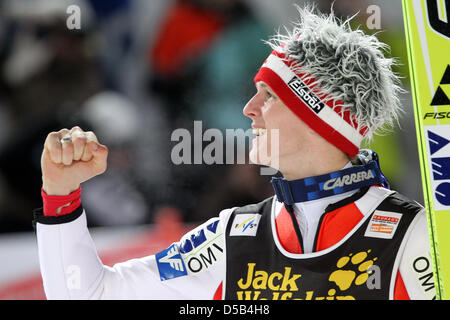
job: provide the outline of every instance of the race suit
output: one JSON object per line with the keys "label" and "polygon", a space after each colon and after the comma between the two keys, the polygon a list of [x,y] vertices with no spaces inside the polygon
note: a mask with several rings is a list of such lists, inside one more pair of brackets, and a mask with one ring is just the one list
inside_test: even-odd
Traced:
{"label": "race suit", "polygon": [[[287,206],[272,197],[258,204],[223,210],[219,215],[196,228],[157,254],[116,264],[112,268],[102,264],[88,230],[85,213],[81,205],[71,213],[56,217],[43,216],[42,212],[35,214],[35,221],[41,270],[45,292],[48,299],[307,299],[433,299],[435,294],[425,210],[418,204],[393,191],[377,186],[371,187]],[[71,285],[69,274],[74,265],[78,267],[80,277],[76,286]]]}

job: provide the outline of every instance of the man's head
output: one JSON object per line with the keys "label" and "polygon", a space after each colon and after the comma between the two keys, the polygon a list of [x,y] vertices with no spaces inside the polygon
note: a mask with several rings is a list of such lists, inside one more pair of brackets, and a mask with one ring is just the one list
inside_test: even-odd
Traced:
{"label": "man's head", "polygon": [[250,155],[252,161],[273,166],[273,157],[277,156],[278,169],[282,172],[291,170],[291,161],[297,161],[296,165],[318,164],[317,157],[326,158],[333,169],[333,158],[342,163],[341,159],[348,159],[356,155],[363,139],[371,139],[373,134],[388,126],[392,126],[398,117],[400,106],[398,95],[401,90],[398,77],[392,72],[393,59],[384,58],[383,51],[387,46],[371,35],[366,35],[360,30],[351,30],[348,20],[342,22],[333,15],[316,14],[311,7],[299,8],[300,18],[290,31],[286,28],[286,34],[277,34],[267,42],[273,50],[260,69],[255,78],[257,93],[248,103],[244,109],[244,114],[253,120],[252,127],[279,130],[279,153],[264,158],[258,150],[269,138],[269,133],[258,138],[257,148],[252,148]]}

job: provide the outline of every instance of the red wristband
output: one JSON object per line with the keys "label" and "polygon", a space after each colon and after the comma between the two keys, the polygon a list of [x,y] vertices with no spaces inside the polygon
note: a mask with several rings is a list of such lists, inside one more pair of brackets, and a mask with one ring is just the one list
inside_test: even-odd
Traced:
{"label": "red wristband", "polygon": [[[79,188],[68,195],[63,196],[47,195],[42,187],[41,192],[43,202],[43,212],[44,216],[59,216],[71,213],[81,205],[81,185]],[[61,208],[59,212],[57,214],[57,209]]]}

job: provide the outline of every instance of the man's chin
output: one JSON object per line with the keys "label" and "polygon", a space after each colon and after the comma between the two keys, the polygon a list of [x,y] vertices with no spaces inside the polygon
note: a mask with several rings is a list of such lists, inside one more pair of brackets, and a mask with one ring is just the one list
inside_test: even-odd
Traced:
{"label": "man's chin", "polygon": [[249,157],[250,163],[259,165],[273,167],[271,163],[272,162],[270,157],[266,156],[261,156],[259,152],[257,150],[251,149],[249,155]]}

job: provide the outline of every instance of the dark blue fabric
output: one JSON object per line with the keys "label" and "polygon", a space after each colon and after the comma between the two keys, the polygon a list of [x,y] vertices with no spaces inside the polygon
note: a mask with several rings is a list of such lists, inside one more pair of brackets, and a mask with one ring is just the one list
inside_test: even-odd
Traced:
{"label": "dark blue fabric", "polygon": [[376,160],[373,160],[368,163],[363,165],[358,165],[338,171],[327,174],[290,181],[283,178],[272,177],[271,183],[274,189],[278,201],[283,202],[288,205],[300,202],[314,200],[343,193],[373,185],[380,185],[389,188],[389,184],[387,180],[383,175]]}

